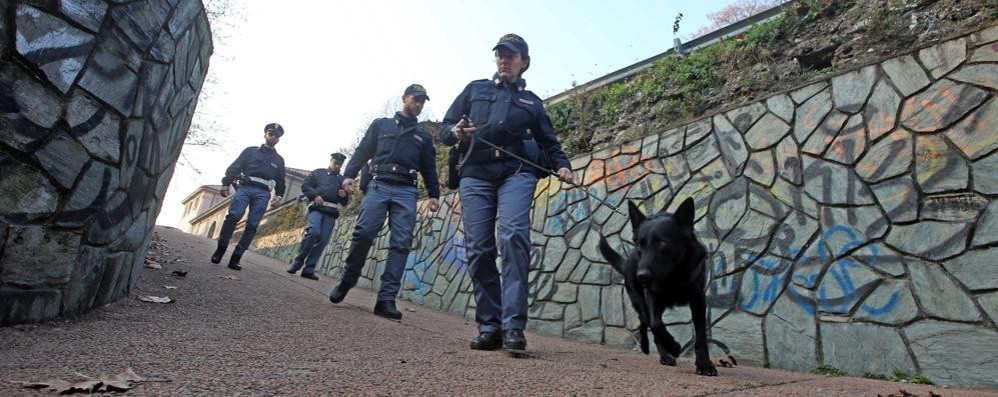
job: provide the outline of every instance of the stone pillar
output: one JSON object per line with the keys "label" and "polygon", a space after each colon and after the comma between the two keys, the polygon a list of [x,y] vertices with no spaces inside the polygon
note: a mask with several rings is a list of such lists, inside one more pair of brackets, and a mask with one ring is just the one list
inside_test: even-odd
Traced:
{"label": "stone pillar", "polygon": [[212,50],[209,24],[200,0],[141,0],[128,2],[99,0],[1,1],[0,46],[0,325],[41,321],[80,313],[126,296],[141,270],[153,227],[191,121]]}

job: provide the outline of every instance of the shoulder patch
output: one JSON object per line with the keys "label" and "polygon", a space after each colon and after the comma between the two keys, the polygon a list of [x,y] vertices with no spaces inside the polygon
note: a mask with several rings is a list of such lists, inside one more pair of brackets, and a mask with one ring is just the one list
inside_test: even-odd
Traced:
{"label": "shoulder patch", "polygon": [[518,98],[518,100],[522,103],[529,105],[533,105],[536,103],[533,101],[522,98]]}

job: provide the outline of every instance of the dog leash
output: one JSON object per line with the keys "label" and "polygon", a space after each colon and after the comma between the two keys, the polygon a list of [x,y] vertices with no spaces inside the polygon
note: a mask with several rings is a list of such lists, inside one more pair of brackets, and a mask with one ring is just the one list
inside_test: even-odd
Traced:
{"label": "dog leash", "polygon": [[[478,133],[472,133],[467,153],[463,159],[457,165],[459,171],[470,156],[475,145],[476,141],[480,141],[484,144],[494,149],[520,161],[552,175],[557,175],[557,172],[549,168],[542,166],[509,151],[483,138],[477,137]],[[575,183],[574,181],[561,181],[572,187],[578,188],[587,196],[592,199],[609,208],[613,211],[626,217],[629,215],[605,200],[589,192],[585,187]]]}

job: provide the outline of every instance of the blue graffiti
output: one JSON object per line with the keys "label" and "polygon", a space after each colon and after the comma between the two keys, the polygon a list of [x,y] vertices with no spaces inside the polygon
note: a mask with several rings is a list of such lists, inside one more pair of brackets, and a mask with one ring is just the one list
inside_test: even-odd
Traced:
{"label": "blue graffiti", "polygon": [[[419,250],[412,252],[408,255],[402,280],[412,284],[419,295],[426,295],[432,287],[433,280],[429,276],[434,275],[434,264],[431,257],[432,251],[438,244],[438,233],[431,232],[421,242]],[[467,259],[464,236],[457,235],[457,223],[452,223],[448,228],[442,250],[441,265],[449,265],[454,267],[459,271],[465,271],[467,264]]]}
{"label": "blue graffiti", "polygon": [[[781,292],[790,267],[788,262],[766,258],[758,260],[754,265],[756,270],[752,272],[752,280],[753,286],[751,295],[747,302],[743,302],[740,306],[743,310],[750,311],[757,305],[763,305],[767,306],[775,302]],[[760,274],[764,275],[774,275],[765,286],[761,288]],[[757,256],[752,254],[746,254],[742,257],[750,263],[757,260]]]}
{"label": "blue graffiti", "polygon": [[[879,285],[875,281],[862,286],[856,286],[852,270],[860,269],[864,266],[849,256],[836,261],[828,270],[826,276],[831,282],[818,288],[815,300],[796,292],[791,288],[787,291],[790,299],[809,315],[815,316],[819,307],[824,312],[838,314],[848,314],[854,304]],[[742,260],[754,264],[751,280],[744,280],[752,283],[751,290],[739,306],[744,310],[752,310],[761,305],[769,305],[776,301],[784,285],[788,273],[786,268],[778,268],[782,261],[759,257],[754,254],[743,254]],[[819,244],[816,257],[804,256],[798,259],[799,263],[815,263],[824,264],[864,246],[867,242],[857,236],[855,231],[845,226],[835,226],[826,231],[815,244]],[[878,308],[864,304],[859,307],[861,311],[873,316],[880,316],[888,314],[896,308],[900,295],[900,291],[894,291],[885,303]],[[877,245],[870,245],[864,248],[870,252],[864,257],[868,266],[874,267],[881,258]],[[804,275],[797,274],[792,276],[794,281],[810,288],[817,284],[819,274]],[[844,236],[845,242],[834,256],[828,246],[828,242]],[[723,260],[715,261],[715,272],[723,271],[725,264]],[[793,248],[788,250],[793,258],[801,252],[801,248]],[[841,296],[830,297],[830,291],[841,290]],[[763,281],[762,276],[773,276],[768,282]]]}

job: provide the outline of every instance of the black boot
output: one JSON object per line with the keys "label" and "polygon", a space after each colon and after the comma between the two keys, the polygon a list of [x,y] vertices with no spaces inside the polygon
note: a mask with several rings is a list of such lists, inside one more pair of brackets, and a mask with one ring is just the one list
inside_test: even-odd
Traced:
{"label": "black boot", "polygon": [[319,280],[319,278],[316,274],[312,273],[302,273],[300,276],[300,277],[313,280]]}
{"label": "black boot", "polygon": [[219,244],[210,259],[210,263],[216,264],[220,263],[223,256],[227,249],[227,245]]}
{"label": "black boot", "polygon": [[526,350],[526,340],[522,330],[505,330],[503,336],[503,343],[508,349],[515,350]]}
{"label": "black boot", "polygon": [[386,300],[384,301],[378,301],[374,307],[374,314],[385,318],[399,320],[402,318],[402,313],[396,309],[395,301],[391,300]]}
{"label": "black boot", "polygon": [[502,336],[498,333],[492,332],[482,332],[470,342],[470,348],[474,350],[499,350],[503,345]]}
{"label": "black boot", "polygon": [[340,281],[332,290],[329,295],[330,302],[335,303],[339,303],[343,301],[348,292],[353,286],[342,281]]}
{"label": "black boot", "polygon": [[233,253],[230,258],[230,260],[228,264],[228,268],[235,270],[241,270],[240,261],[242,255],[241,253],[239,254]]}

